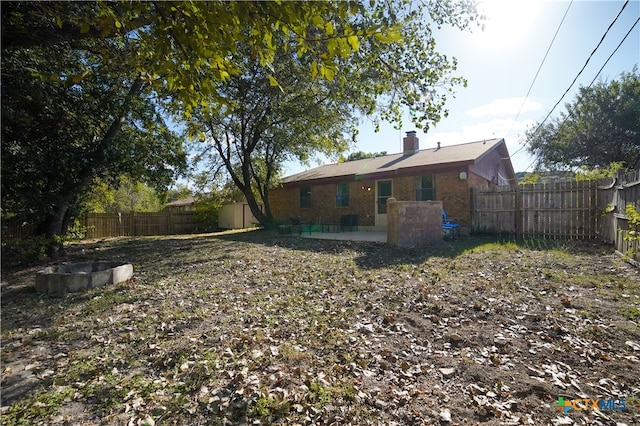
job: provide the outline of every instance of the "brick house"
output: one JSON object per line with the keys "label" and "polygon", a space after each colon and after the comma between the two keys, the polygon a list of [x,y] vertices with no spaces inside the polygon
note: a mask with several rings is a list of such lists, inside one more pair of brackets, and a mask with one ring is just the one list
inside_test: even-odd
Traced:
{"label": "brick house", "polygon": [[283,178],[280,187],[271,190],[269,198],[271,210],[275,219],[286,220],[291,216],[299,216],[308,222],[337,223],[343,215],[357,215],[358,227],[366,229],[385,229],[387,224],[386,199],[393,196],[399,201],[441,201],[448,215],[457,219],[463,228],[471,227],[470,194],[471,189],[483,190],[499,186],[512,186],[516,184],[515,175],[504,139],[494,139],[448,146],[440,146],[420,150],[416,131],[411,131],[403,140],[403,153],[322,166]]}

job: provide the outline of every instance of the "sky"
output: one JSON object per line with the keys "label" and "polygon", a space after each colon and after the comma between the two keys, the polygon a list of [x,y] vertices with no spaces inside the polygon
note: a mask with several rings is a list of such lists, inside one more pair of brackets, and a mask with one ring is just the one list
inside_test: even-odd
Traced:
{"label": "sky", "polygon": [[[640,61],[640,22],[607,63],[607,58],[611,55],[640,15],[640,0],[630,0],[595,53],[590,56],[624,5],[625,1],[611,0],[482,0],[479,7],[486,17],[484,30],[463,31],[446,28],[434,33],[438,51],[458,59],[458,70],[454,73],[467,79],[468,87],[458,87],[454,98],[449,100],[446,106],[450,114],[426,133],[418,131],[421,149],[433,147],[440,141],[443,146],[494,138],[504,138],[516,172],[533,170],[534,159],[523,146],[527,144],[524,137],[526,129],[543,120],[551,112],[550,120],[565,110],[565,104],[573,102],[580,86],[588,86],[597,75],[597,81],[610,81],[618,78],[622,72],[630,72]],[[407,131],[416,130],[411,123],[407,112],[404,121],[405,127],[399,130],[384,122],[376,134],[371,123],[363,122],[353,151],[398,153],[402,151],[402,139]],[[331,161],[325,158],[306,167],[294,162],[286,164],[285,175],[293,174]],[[572,83],[589,58],[588,63],[571,88]],[[570,86],[571,87],[558,106],[553,108]]]}

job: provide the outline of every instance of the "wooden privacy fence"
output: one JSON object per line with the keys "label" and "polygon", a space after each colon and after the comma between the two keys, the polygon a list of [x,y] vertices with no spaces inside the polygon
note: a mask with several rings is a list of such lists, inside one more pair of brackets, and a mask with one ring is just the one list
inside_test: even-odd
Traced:
{"label": "wooden privacy fence", "polygon": [[471,192],[472,233],[506,233],[525,237],[538,236],[549,238],[576,239],[599,239],[605,242],[614,243],[618,253],[640,262],[640,246],[637,240],[630,240],[630,231],[636,231],[630,223],[625,211],[627,204],[634,204],[636,211],[640,212],[640,170],[623,175],[619,175],[615,178],[596,181],[561,182],[527,185],[519,185],[516,190],[509,188],[499,188],[491,191]]}
{"label": "wooden privacy fence", "polygon": [[90,213],[81,218],[81,224],[86,230],[85,238],[96,238],[120,236],[147,236],[156,235],[187,234],[193,232],[195,227],[194,213],[189,211],[182,212],[132,213]]}
{"label": "wooden privacy fence", "polygon": [[553,238],[565,238],[588,239],[598,237],[598,222],[597,181],[573,181],[541,184],[519,185],[517,189],[499,189],[489,192],[472,192],[472,232],[509,233],[525,236],[543,236]]}
{"label": "wooden privacy fence", "polygon": [[605,228],[608,232],[608,240],[614,243],[617,252],[631,259],[636,265],[640,264],[640,244],[637,238],[630,238],[630,231],[640,232],[640,229],[635,229],[634,225],[630,223],[629,218],[625,213],[626,206],[630,204],[634,206],[636,212],[640,212],[640,170],[636,170],[625,175],[617,176],[609,186],[599,189],[598,193],[601,205],[603,206],[607,213],[604,223]]}
{"label": "wooden privacy fence", "polygon": [[[172,212],[164,211],[162,212],[110,213],[89,213],[78,218],[81,229],[85,231],[84,238],[96,238],[126,236],[146,236],[159,235],[186,234],[195,232],[197,227],[193,211]],[[27,223],[7,222],[2,224],[2,238],[9,240],[23,239],[35,235],[36,228],[33,224]]]}

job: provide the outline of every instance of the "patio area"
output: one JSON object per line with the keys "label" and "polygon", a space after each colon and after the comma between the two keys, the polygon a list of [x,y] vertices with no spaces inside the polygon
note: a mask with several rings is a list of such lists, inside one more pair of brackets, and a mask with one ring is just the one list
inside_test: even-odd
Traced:
{"label": "patio area", "polygon": [[386,242],[387,242],[387,235],[386,231],[352,231],[348,232],[313,232],[310,234],[307,232],[303,232],[301,236],[304,238],[319,239],[331,240],[352,241]]}

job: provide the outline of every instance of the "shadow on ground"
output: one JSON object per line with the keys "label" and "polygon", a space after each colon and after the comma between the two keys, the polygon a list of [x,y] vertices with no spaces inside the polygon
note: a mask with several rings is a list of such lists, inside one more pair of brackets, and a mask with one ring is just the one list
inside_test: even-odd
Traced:
{"label": "shadow on ground", "polygon": [[[277,247],[301,252],[300,262],[305,262],[305,252],[334,255],[344,253],[354,258],[356,266],[367,271],[396,266],[421,264],[432,258],[441,258],[444,263],[467,252],[493,245],[513,250],[561,250],[574,254],[611,254],[612,247],[593,242],[535,239],[517,239],[507,236],[474,236],[445,241],[437,245],[412,248],[391,247],[388,243],[318,240],[288,235],[280,235],[272,231],[256,230],[243,232],[174,236],[102,239],[71,244],[67,247],[65,258],[54,263],[106,260],[113,261],[125,261],[134,265],[134,276],[156,282],[170,278],[172,274],[192,268],[203,267],[217,268],[224,261],[234,257],[241,249],[238,244],[262,245],[266,248]],[[49,327],[52,319],[61,314],[65,307],[86,301],[93,293],[78,293],[67,296],[62,304],[59,298],[35,293],[34,280],[36,271],[51,264],[44,263],[28,267],[2,270],[2,292],[3,326],[5,330],[20,326]],[[117,292],[118,286],[113,286],[106,291]],[[21,319],[14,324],[12,318]]]}
{"label": "shadow on ground", "polygon": [[436,257],[452,259],[470,251],[491,245],[505,245],[514,250],[561,250],[574,254],[610,254],[613,250],[612,246],[603,244],[597,241],[559,240],[540,238],[517,238],[507,235],[485,235],[463,236],[454,240],[444,240],[441,244],[410,248],[395,247],[386,243],[374,242],[336,241],[315,239],[286,235],[280,235],[270,231],[259,230],[249,232],[215,236],[215,238],[222,240],[285,247],[294,250],[336,254],[345,251],[355,251],[359,252],[356,262],[359,267],[367,269],[375,269],[389,266],[422,263],[432,257]]}

